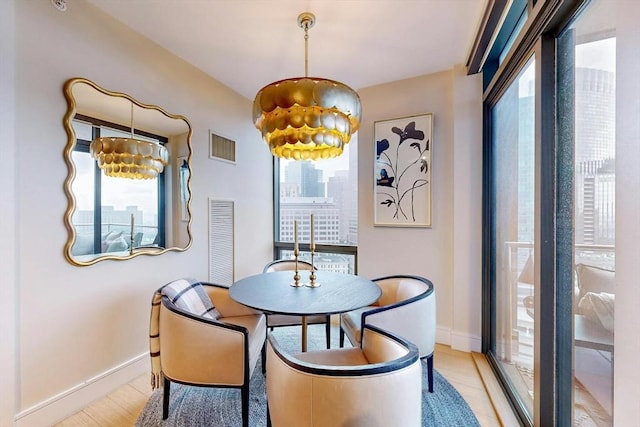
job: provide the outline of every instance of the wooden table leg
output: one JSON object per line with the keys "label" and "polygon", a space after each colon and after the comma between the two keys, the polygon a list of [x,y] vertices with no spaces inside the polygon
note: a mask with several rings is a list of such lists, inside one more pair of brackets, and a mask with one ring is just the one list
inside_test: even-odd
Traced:
{"label": "wooden table leg", "polygon": [[307,320],[306,316],[302,316],[302,344],[301,342],[302,348],[302,352],[306,352],[307,350]]}

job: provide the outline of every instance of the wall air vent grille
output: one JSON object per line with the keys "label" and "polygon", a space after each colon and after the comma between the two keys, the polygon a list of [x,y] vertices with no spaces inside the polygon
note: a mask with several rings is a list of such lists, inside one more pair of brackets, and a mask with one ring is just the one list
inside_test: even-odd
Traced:
{"label": "wall air vent grille", "polygon": [[234,281],[234,202],[209,199],[209,281],[213,283],[230,286]]}
{"label": "wall air vent grille", "polygon": [[210,132],[210,158],[227,161],[236,164],[236,142],[228,138]]}

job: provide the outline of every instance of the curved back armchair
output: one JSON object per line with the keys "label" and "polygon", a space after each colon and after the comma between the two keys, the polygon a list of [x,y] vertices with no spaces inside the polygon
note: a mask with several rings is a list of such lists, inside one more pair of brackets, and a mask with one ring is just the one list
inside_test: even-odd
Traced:
{"label": "curved back armchair", "polygon": [[171,381],[194,386],[215,387],[232,387],[241,389],[243,427],[249,427],[249,381],[261,353],[264,360],[264,347],[266,336],[266,320],[264,314],[234,302],[228,295],[228,287],[206,283],[201,283],[217,311],[212,319],[198,315],[181,308],[165,295],[162,296],[159,312],[158,330],[159,340],[159,355],[162,372],[164,378],[163,419],[168,417]]}
{"label": "curved back armchair", "polygon": [[373,325],[396,334],[413,343],[418,347],[421,359],[426,357],[429,391],[433,393],[433,354],[435,347],[436,319],[436,299],[435,290],[432,282],[423,277],[408,275],[393,275],[372,280],[382,289],[382,295],[374,305],[340,315],[340,346],[343,347],[345,334],[354,347],[360,345],[362,325]]}
{"label": "curved back armchair", "polygon": [[266,380],[268,411],[268,424],[277,427],[333,427],[338,426],[361,427],[384,427],[394,425],[409,427],[421,426],[422,384],[421,368],[417,347],[401,338],[373,326],[366,325],[363,330],[362,348],[346,348],[289,354],[280,347],[273,335],[269,335],[267,341],[267,364],[268,374]]}
{"label": "curved back armchair", "polygon": [[[267,324],[271,331],[274,327],[283,326],[292,326],[301,325],[302,321],[301,316],[277,314],[267,314]],[[295,260],[281,259],[269,263],[263,268],[263,273],[279,271],[295,271]],[[313,316],[307,316],[307,324],[325,324],[326,348],[330,349],[330,331],[331,327],[330,316],[326,315],[317,315]],[[307,262],[298,260],[298,271],[310,271],[314,268],[312,264]]]}

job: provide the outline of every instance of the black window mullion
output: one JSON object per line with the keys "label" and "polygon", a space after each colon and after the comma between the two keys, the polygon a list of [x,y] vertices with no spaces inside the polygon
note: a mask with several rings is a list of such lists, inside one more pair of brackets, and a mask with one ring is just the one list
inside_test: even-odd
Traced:
{"label": "black window mullion", "polygon": [[535,420],[538,425],[559,425],[557,400],[558,382],[558,348],[557,343],[559,322],[557,310],[558,301],[556,275],[556,206],[558,201],[556,191],[556,132],[555,119],[556,115],[555,66],[555,38],[542,36],[535,45],[537,59],[536,64],[536,155],[539,166],[537,173],[539,185],[539,201],[537,210],[538,232],[538,244],[536,257],[540,271],[536,310],[536,330],[540,331],[536,336],[536,349],[538,364],[547,368],[537,370],[538,381],[534,391],[535,397]]}
{"label": "black window mullion", "polygon": [[482,324],[483,337],[482,344],[482,351],[486,356],[494,351],[495,335],[495,270],[492,260],[495,253],[495,245],[493,224],[494,200],[493,196],[492,163],[493,159],[490,106],[486,101],[483,105],[483,166],[483,213],[482,220],[483,226],[482,245],[484,249],[482,253],[482,267],[483,282],[482,293],[483,297]]}
{"label": "black window mullion", "polygon": [[157,232],[160,238],[156,238],[157,242],[160,247],[167,247],[166,240],[166,213],[164,208],[165,206],[165,173],[161,173],[157,175],[158,195],[158,209],[157,207],[158,217]]}
{"label": "black window mullion", "polygon": [[[102,182],[102,174],[101,170],[98,166],[97,162],[94,162],[94,216],[93,220],[94,224],[94,254],[102,253],[101,241],[102,229],[102,222],[101,218],[102,208],[101,194]],[[101,129],[96,126],[92,126],[92,140],[99,138]]]}
{"label": "black window mullion", "polygon": [[573,281],[574,249],[574,234],[575,196],[574,192],[575,154],[575,65],[574,30],[568,30],[557,39],[556,50],[557,119],[557,138],[556,163],[558,172],[556,188],[558,202],[556,208],[556,244],[557,324],[557,360],[558,382],[557,388],[558,402],[558,425],[572,425],[573,403],[573,303],[574,285]]}
{"label": "black window mullion", "polygon": [[[280,164],[278,156],[273,156],[272,168],[273,182],[273,238],[275,243],[280,241]],[[278,259],[281,257],[279,248],[274,243],[274,248],[273,253],[274,259]]]}

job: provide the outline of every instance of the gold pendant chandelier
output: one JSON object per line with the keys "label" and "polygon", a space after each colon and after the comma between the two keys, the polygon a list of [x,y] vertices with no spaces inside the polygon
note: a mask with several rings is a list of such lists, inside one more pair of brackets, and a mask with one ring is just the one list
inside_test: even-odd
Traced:
{"label": "gold pendant chandelier", "polygon": [[97,162],[99,168],[103,170],[106,176],[113,177],[135,179],[152,179],[157,177],[168,163],[168,151],[164,146],[158,143],[136,139],[134,135],[133,118],[133,102],[131,108],[131,138],[117,137],[98,137],[90,143],[90,153]]}
{"label": "gold pendant chandelier", "polygon": [[308,76],[308,31],[315,23],[315,15],[305,12],[298,16],[298,25],[305,31],[305,76],[277,81],[266,86],[257,93],[253,105],[253,120],[257,129],[261,131],[263,138],[274,155],[282,158],[300,160],[313,160],[336,157],[342,154],[344,147],[359,127],[361,118],[361,104],[358,94],[345,84],[332,80]]}

